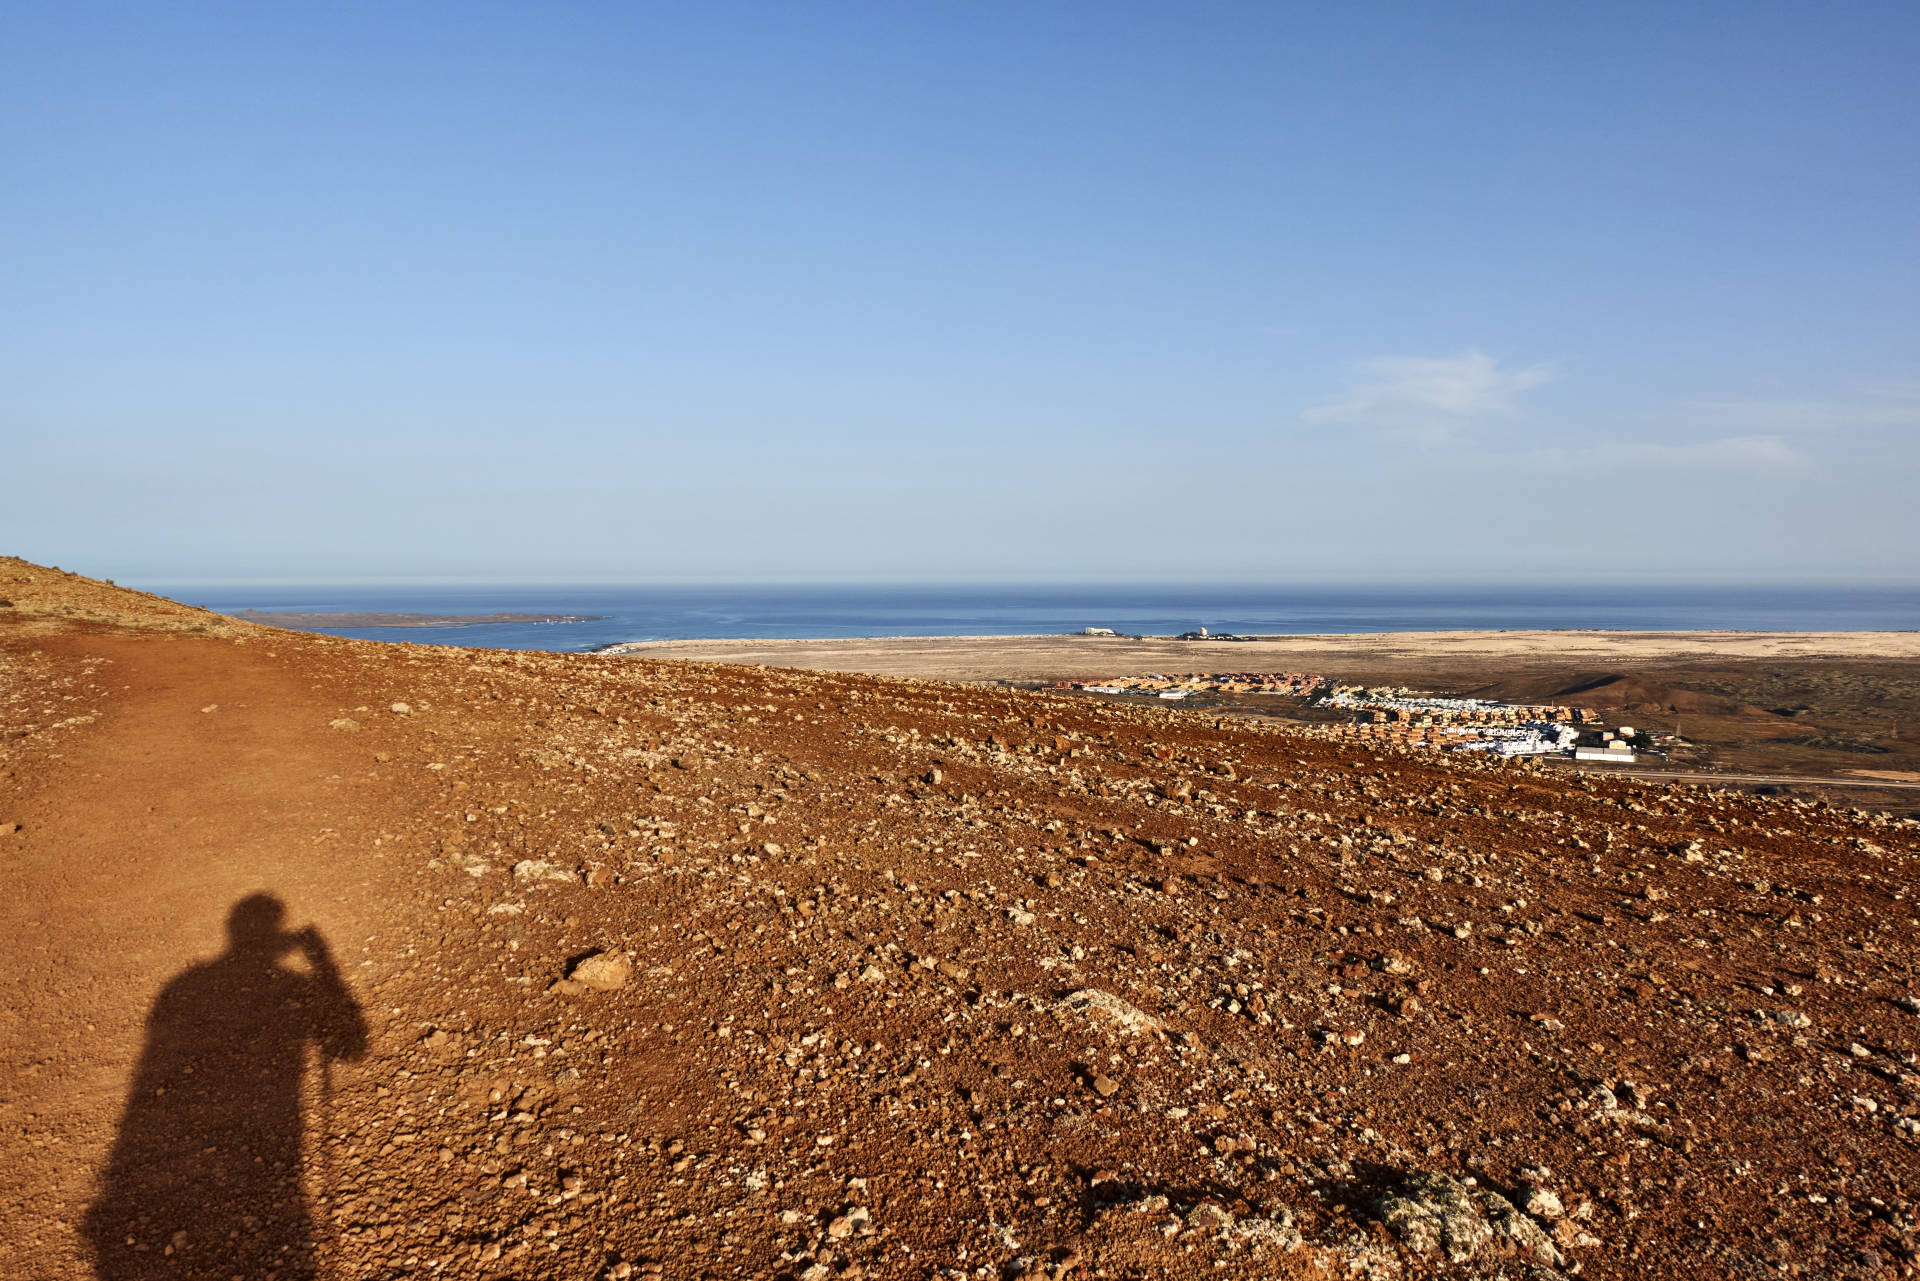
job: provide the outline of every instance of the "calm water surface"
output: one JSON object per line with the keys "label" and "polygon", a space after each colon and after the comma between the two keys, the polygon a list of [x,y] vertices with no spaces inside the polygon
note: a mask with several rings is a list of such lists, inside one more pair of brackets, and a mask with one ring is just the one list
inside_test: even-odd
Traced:
{"label": "calm water surface", "polygon": [[1920,588],[1731,588],[1447,589],[1006,587],[529,587],[391,586],[213,587],[143,582],[140,587],[223,612],[241,609],[332,613],[391,612],[468,615],[502,612],[599,615],[598,621],[566,624],[507,624],[450,628],[342,628],[329,631],[355,637],[508,649],[584,651],[620,641],[701,638],[825,638],[886,636],[1058,634],[1097,625],[1132,633],[1171,634],[1193,629],[1262,634],[1349,633],[1469,629],[1560,629],[1834,631],[1920,629]]}

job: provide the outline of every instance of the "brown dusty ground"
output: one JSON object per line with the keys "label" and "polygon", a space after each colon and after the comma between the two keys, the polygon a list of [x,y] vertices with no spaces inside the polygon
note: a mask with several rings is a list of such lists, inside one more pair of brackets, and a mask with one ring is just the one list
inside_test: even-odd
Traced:
{"label": "brown dusty ground", "polygon": [[[1042,685],[1057,680],[1167,672],[1305,670],[1349,681],[1390,684],[1459,695],[1583,706],[1639,728],[1682,732],[1690,744],[1660,764],[1687,771],[1891,779],[1920,771],[1920,633],[1552,632],[1455,632],[1288,637],[1252,642],[1194,642],[1073,637],[972,637],[783,641],[673,641],[621,647],[632,656],[754,663],[871,674]],[[1250,696],[1231,700],[1204,699],[1185,706],[1303,719],[1297,699]],[[1894,789],[1862,787],[1829,794],[1839,800],[1913,814],[1916,800]]]}
{"label": "brown dusty ground", "polygon": [[964,685],[716,665],[377,644],[231,624],[19,562],[1,562],[0,837],[7,992],[0,1045],[0,1275],[11,1277],[980,1277],[1914,1275],[1920,1100],[1914,823],[1830,807],[1334,746],[1275,727]]}

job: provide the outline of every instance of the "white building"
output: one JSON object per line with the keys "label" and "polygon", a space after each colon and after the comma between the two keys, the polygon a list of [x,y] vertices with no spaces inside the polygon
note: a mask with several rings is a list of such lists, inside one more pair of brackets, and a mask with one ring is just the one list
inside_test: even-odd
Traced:
{"label": "white building", "polygon": [[1636,755],[1632,750],[1606,747],[1576,747],[1573,758],[1577,761],[1591,761],[1629,764],[1635,761]]}

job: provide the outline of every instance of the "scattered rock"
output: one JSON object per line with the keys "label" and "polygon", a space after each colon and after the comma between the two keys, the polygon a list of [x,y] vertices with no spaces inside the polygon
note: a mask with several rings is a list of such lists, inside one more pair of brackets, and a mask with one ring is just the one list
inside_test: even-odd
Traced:
{"label": "scattered rock", "polygon": [[1520,1200],[1520,1208],[1530,1215],[1543,1220],[1551,1220],[1563,1217],[1565,1213],[1564,1207],[1559,1197],[1551,1191],[1538,1187],[1533,1187],[1526,1191]]}
{"label": "scattered rock", "polygon": [[421,1039],[420,1046],[436,1058],[449,1059],[459,1056],[462,1051],[461,1038],[456,1034],[452,1034],[443,1029],[435,1029]]}
{"label": "scattered rock", "polygon": [[1129,1034],[1156,1033],[1164,1031],[1161,1023],[1129,1003],[1104,991],[1089,988],[1076,991],[1064,998],[1054,1007],[1056,1011],[1094,1016]]}
{"label": "scattered rock", "polygon": [[1519,1168],[1516,1173],[1516,1177],[1523,1187],[1549,1189],[1553,1187],[1557,1181],[1556,1176],[1551,1168],[1540,1164],[1529,1164]]}
{"label": "scattered rock", "polygon": [[1496,1235],[1505,1238],[1520,1252],[1551,1268],[1561,1266],[1566,1261],[1557,1246],[1535,1221],[1515,1208],[1506,1198],[1487,1190],[1476,1190],[1473,1199]]}
{"label": "scattered rock", "polygon": [[1448,1176],[1427,1172],[1417,1172],[1404,1178],[1400,1192],[1383,1198],[1377,1207],[1381,1222],[1414,1253],[1424,1255],[1442,1253],[1454,1263],[1466,1263],[1493,1239],[1493,1231],[1476,1208],[1470,1189]]}
{"label": "scattered rock", "polygon": [[1291,1211],[1283,1208],[1269,1208],[1263,1217],[1250,1216],[1238,1217],[1233,1226],[1233,1233],[1249,1244],[1287,1252],[1299,1249],[1304,1240]]}
{"label": "scattered rock", "polygon": [[837,1240],[856,1235],[868,1235],[872,1233],[871,1214],[866,1206],[853,1206],[833,1218],[826,1227],[828,1236]]}
{"label": "scattered rock", "polygon": [[513,875],[517,880],[528,881],[550,880],[554,881],[573,882],[577,875],[570,869],[542,860],[527,859],[516,863],[513,868]]}
{"label": "scattered rock", "polygon": [[[1540,1225],[1499,1194],[1470,1186],[1443,1174],[1421,1171],[1404,1176],[1399,1191],[1382,1199],[1377,1209],[1383,1224],[1415,1254],[1443,1253],[1453,1264],[1467,1263],[1498,1239],[1504,1239],[1511,1248],[1541,1264],[1557,1268],[1565,1263],[1565,1257]],[[1535,1188],[1528,1201],[1552,1210],[1555,1220],[1564,1216],[1558,1198],[1551,1193]]]}
{"label": "scattered rock", "polygon": [[570,980],[594,991],[611,991],[624,987],[630,979],[633,971],[632,961],[623,953],[609,951],[596,953],[577,962],[567,976]]}
{"label": "scattered rock", "polygon": [[[1551,776],[1516,763],[1307,742],[1269,726],[1053,695],[749,667],[363,645],[287,639],[295,722],[340,730],[347,753],[321,753],[329,812],[298,818],[300,849],[410,912],[374,937],[332,939],[386,1057],[381,1070],[343,1070],[328,1214],[344,1273],[648,1279],[710,1272],[852,1280],[919,1268],[927,1275],[1537,1276],[1605,1231],[1619,1255],[1589,1265],[1610,1274],[1747,1251],[1750,1270],[1875,1275],[1911,1261],[1915,1075],[1908,825],[1884,815],[1635,780]],[[15,705],[9,667],[0,688],[0,795],[41,796],[38,736],[59,718],[113,729],[119,680]],[[1831,1157],[1837,1173],[1777,1197],[1774,1169],[1729,1169],[1738,1154],[1782,1155]],[[423,726],[392,745],[359,688],[412,687]],[[1312,1259],[1281,1260],[1303,1233],[1260,1197],[1280,1187],[1311,1197]],[[176,1265],[210,1265],[219,1242],[197,1218]],[[416,1233],[405,1188],[459,1212]],[[157,1216],[128,1231],[155,1257],[181,1222]],[[199,798],[166,798],[151,823],[204,822]],[[1449,1159],[1502,1183],[1388,1171]],[[1427,1093],[1476,1076],[1467,1107],[1422,1107]],[[1377,1195],[1381,1222],[1353,1223],[1360,1188]],[[858,1200],[892,1213],[882,1249]],[[40,845],[51,819],[20,805]],[[35,1160],[59,1163],[57,1126]],[[1620,1078],[1660,1072],[1660,1094]]]}

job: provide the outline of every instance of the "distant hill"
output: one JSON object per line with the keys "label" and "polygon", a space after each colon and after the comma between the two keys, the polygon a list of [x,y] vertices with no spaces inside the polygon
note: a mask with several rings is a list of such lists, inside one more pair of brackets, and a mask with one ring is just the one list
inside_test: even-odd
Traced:
{"label": "distant hill", "polygon": [[521,623],[554,623],[596,621],[599,616],[586,616],[500,612],[486,615],[457,616],[408,613],[373,613],[270,612],[253,609],[235,611],[231,616],[252,623],[294,629],[388,627],[414,628],[466,626]]}
{"label": "distant hill", "polygon": [[37,624],[83,622],[121,628],[225,634],[236,634],[250,630],[250,624],[214,612],[55,567],[42,566],[16,557],[0,557],[0,620]]}

